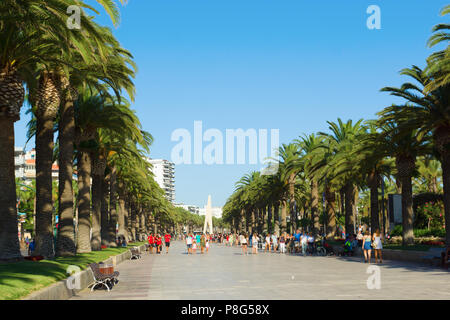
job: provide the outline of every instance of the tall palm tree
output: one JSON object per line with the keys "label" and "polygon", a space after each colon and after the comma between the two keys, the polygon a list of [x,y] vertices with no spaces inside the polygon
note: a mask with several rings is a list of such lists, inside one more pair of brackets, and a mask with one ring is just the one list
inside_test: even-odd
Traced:
{"label": "tall palm tree", "polygon": [[[58,96],[56,78],[50,70],[41,69],[42,73],[37,83],[35,72],[37,66],[48,65],[58,63],[57,54],[61,49],[68,50],[71,39],[83,36],[89,30],[89,19],[82,17],[87,27],[85,31],[75,34],[69,31],[65,22],[67,18],[66,11],[68,4],[78,4],[74,1],[49,0],[44,2],[35,0],[25,1],[19,1],[5,0],[0,3],[0,52],[0,103],[2,126],[2,136],[9,137],[13,136],[13,128],[12,123],[18,119],[24,96],[23,82],[27,82],[27,88],[33,88],[37,89],[32,93],[35,101],[40,105],[47,103],[53,106],[57,104]],[[37,221],[38,227],[37,245],[36,252],[48,256],[53,256],[51,245],[51,227],[41,223],[46,215],[38,211],[39,217]],[[8,220],[8,212],[12,214],[11,208],[14,184],[9,176],[12,172],[0,170],[7,173],[4,179],[11,182],[5,185],[12,189],[0,193],[5,196],[5,202],[0,204],[5,213],[1,215],[6,220],[2,225],[11,225],[12,219]],[[9,142],[1,150],[10,150],[13,140],[3,138],[1,143]],[[6,257],[9,252],[15,251],[14,256],[19,256],[14,244],[4,251]],[[39,128],[45,128],[47,125],[40,121]],[[11,164],[11,160],[0,162]],[[38,207],[42,207],[44,203],[40,201]],[[82,48],[73,43],[76,49]],[[10,156],[8,152],[1,153]],[[39,165],[43,164],[40,160]]]}
{"label": "tall palm tree", "polygon": [[353,124],[353,120],[349,120],[345,123],[338,117],[338,123],[331,122],[327,122],[332,133],[331,134],[320,132],[319,134],[330,139],[331,147],[333,151],[333,159],[331,165],[336,167],[335,177],[340,177],[342,181],[341,195],[345,195],[345,227],[346,233],[354,232],[356,211],[358,195],[357,181],[360,179],[360,172],[353,170],[348,170],[349,164],[354,162],[355,158],[351,155],[359,140],[365,133],[365,130],[362,124],[362,118]]}
{"label": "tall palm tree", "polygon": [[[382,122],[393,124],[391,131],[396,137],[394,141],[400,143],[406,139],[413,139],[417,145],[426,144],[427,140],[431,139],[439,154],[443,173],[444,201],[446,228],[446,241],[450,244],[450,150],[448,146],[450,143],[450,89],[449,85],[440,87],[433,91],[426,93],[425,88],[431,80],[423,70],[416,66],[410,68],[403,69],[400,73],[408,76],[415,80],[417,84],[406,82],[400,88],[390,87],[383,88],[382,91],[388,92],[392,95],[400,97],[406,100],[406,103],[402,105],[394,105],[386,108],[379,113]],[[411,157],[404,155],[399,155],[399,173],[402,180],[407,180],[407,175],[411,171],[412,163]],[[411,242],[411,235],[407,241]],[[402,184],[402,195],[404,186]],[[408,210],[412,211],[408,205]],[[406,188],[410,189],[409,184]]]}
{"label": "tall palm tree", "polygon": [[[436,90],[441,87],[448,87],[450,84],[450,47],[448,44],[450,40],[450,34],[448,31],[450,28],[450,24],[441,24],[434,26],[432,30],[434,33],[428,41],[428,46],[433,47],[441,43],[447,43],[446,49],[434,53],[427,59],[428,65],[426,71],[431,80],[425,87],[425,91],[428,93]],[[450,5],[446,5],[441,11],[441,15],[444,16],[450,13]]]}

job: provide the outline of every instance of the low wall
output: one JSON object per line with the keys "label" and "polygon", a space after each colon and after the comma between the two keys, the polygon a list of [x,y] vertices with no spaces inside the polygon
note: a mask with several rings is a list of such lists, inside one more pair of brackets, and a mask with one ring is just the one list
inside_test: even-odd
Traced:
{"label": "low wall", "polygon": [[[438,266],[440,263],[440,259],[423,259],[433,254],[428,251],[422,251],[404,250],[382,249],[382,256],[383,260],[390,260],[412,262]],[[355,251],[355,256],[363,257],[363,250],[358,247]],[[336,253],[341,247],[333,245],[333,249]],[[372,258],[374,258],[374,254],[372,249]]]}
{"label": "low wall", "polygon": [[[94,280],[92,272],[89,267],[77,274],[77,286],[81,289],[69,289],[67,285],[67,279],[60,281],[38,291],[33,293],[22,299],[23,300],[66,300],[70,298],[86,288],[95,281]],[[129,260],[131,256],[130,250],[115,256],[113,256],[102,262],[112,264],[115,266],[126,260]],[[139,247],[141,253],[145,251],[145,244]]]}

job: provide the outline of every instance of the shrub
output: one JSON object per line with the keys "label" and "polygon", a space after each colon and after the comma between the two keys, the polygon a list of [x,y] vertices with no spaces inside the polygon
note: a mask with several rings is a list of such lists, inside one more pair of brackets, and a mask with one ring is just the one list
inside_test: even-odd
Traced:
{"label": "shrub", "polygon": [[396,225],[398,226],[395,226],[390,235],[393,237],[396,236],[402,236],[402,226],[400,225]]}
{"label": "shrub", "polygon": [[[433,228],[429,230],[427,229],[414,229],[414,236],[417,237],[433,237],[431,236],[438,237],[445,237],[445,229],[443,228]],[[390,235],[393,236],[402,236],[402,226],[400,225],[396,225]]]}

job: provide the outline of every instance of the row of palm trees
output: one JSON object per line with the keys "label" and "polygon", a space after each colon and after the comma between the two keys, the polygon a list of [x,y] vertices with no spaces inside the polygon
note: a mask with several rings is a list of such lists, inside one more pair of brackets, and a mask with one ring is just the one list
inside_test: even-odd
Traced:
{"label": "row of palm trees", "polygon": [[[164,198],[164,192],[154,180],[146,156],[153,139],[151,135],[142,129],[140,122],[124,95],[134,102],[135,89],[133,81],[136,69],[132,54],[121,46],[109,28],[97,24],[89,13],[99,13],[82,0],[1,0],[0,8],[0,260],[21,258],[17,231],[16,190],[14,171],[14,124],[20,117],[20,109],[26,100],[33,118],[29,123],[28,137],[36,140],[36,193],[35,254],[50,258],[100,250],[102,246],[115,246],[116,236],[123,236],[130,240],[137,240],[143,234],[163,228],[173,227],[182,222],[199,225],[194,218],[177,210]],[[67,28],[67,8],[73,5],[81,7],[80,29]],[[117,1],[96,0],[108,14],[115,25],[119,23],[120,15]],[[59,166],[57,205],[52,200],[52,164],[56,159]],[[56,243],[53,234],[53,218],[56,213],[59,219]],[[53,137],[58,132],[56,145]],[[74,185],[74,173],[78,179]]]}
{"label": "row of palm trees", "polygon": [[[344,121],[328,122],[330,131],[301,136],[290,144],[283,144],[279,150],[279,167],[276,175],[263,175],[259,172],[248,173],[236,183],[236,188],[224,207],[224,220],[230,223],[237,230],[279,232],[287,231],[287,220],[293,221],[292,226],[296,227],[298,211],[303,222],[307,218],[314,233],[325,231],[328,238],[336,235],[336,213],[345,214],[345,232],[353,232],[360,190],[370,189],[370,224],[373,231],[381,227],[379,193],[383,178],[394,179],[402,199],[403,243],[407,245],[414,243],[412,177],[417,174],[418,158],[425,164],[426,169],[422,169],[422,181],[436,193],[438,189],[438,183],[434,176],[425,175],[435,167],[441,165],[445,212],[446,242],[450,244],[450,74],[449,24],[438,24],[433,29],[433,33],[428,43],[430,47],[440,44],[448,45],[442,50],[434,53],[427,59],[427,67],[423,70],[416,66],[402,70],[401,74],[409,77],[414,82],[405,82],[400,88],[386,87],[380,90],[402,98],[405,103],[384,108],[375,120]],[[450,6],[446,6],[441,13],[445,15],[450,13]],[[323,209],[319,203],[324,203]]]}

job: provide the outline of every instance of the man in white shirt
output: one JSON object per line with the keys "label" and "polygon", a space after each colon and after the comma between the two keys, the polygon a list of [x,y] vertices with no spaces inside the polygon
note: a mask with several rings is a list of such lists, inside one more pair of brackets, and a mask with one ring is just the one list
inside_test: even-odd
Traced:
{"label": "man in white shirt", "polygon": [[277,242],[277,236],[276,234],[272,234],[272,239],[273,249],[275,253],[277,250],[278,245]]}
{"label": "man in white shirt", "polygon": [[187,235],[186,238],[186,242],[188,251],[188,255],[189,254],[193,253],[191,252],[192,244],[193,239],[192,239],[191,235]]}
{"label": "man in white shirt", "polygon": [[307,246],[308,237],[306,233],[304,233],[301,235],[301,239],[302,255],[305,256],[306,256],[306,252]]}

